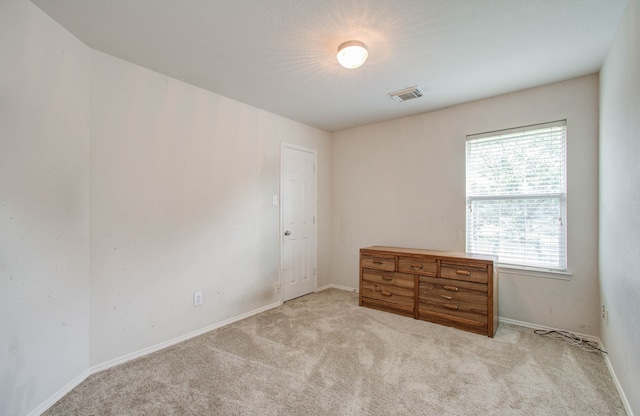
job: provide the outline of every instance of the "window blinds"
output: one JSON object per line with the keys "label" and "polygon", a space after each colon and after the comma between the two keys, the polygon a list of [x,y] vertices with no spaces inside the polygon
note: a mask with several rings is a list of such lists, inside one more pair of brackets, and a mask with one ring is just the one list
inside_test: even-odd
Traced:
{"label": "window blinds", "polygon": [[466,143],[466,193],[467,211],[466,232],[467,252],[499,255],[499,263],[566,271],[566,120],[545,124],[468,136]]}

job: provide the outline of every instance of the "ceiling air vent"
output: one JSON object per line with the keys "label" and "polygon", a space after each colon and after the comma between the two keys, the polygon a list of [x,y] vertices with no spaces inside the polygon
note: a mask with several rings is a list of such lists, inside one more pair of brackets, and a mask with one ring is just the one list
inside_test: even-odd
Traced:
{"label": "ceiling air vent", "polygon": [[394,92],[388,94],[395,100],[398,102],[401,102],[421,97],[423,96],[423,89],[417,86],[415,87],[406,88],[402,90]]}

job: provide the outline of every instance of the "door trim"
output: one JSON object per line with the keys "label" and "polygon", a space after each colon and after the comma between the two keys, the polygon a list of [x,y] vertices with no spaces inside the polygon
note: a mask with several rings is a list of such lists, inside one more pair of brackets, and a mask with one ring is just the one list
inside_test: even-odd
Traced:
{"label": "door trim", "polygon": [[283,212],[282,197],[284,186],[284,156],[283,158],[285,148],[312,153],[314,160],[314,204],[313,208],[314,224],[314,270],[314,292],[316,292],[318,287],[318,221],[317,210],[318,202],[317,198],[318,192],[318,185],[317,151],[318,150],[282,141],[281,140],[280,151],[279,206],[279,234],[278,241],[279,245],[278,254],[278,269],[280,289],[280,294],[279,299],[280,303],[284,303],[284,276],[282,268],[282,255],[284,239],[284,229]]}

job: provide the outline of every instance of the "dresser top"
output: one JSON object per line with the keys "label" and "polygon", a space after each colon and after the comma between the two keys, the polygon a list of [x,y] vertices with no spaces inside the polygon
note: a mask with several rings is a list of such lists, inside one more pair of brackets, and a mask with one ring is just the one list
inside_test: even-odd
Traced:
{"label": "dresser top", "polygon": [[476,254],[460,252],[455,252],[431,250],[411,248],[406,248],[386,246],[372,246],[364,248],[360,250],[384,252],[394,254],[405,254],[424,255],[438,257],[452,258],[470,260],[475,260],[497,262],[497,256],[492,255]]}

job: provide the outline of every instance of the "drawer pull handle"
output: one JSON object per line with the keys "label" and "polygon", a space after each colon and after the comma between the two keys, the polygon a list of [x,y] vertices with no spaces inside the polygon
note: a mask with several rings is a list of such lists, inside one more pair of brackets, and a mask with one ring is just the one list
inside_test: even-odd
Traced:
{"label": "drawer pull handle", "polygon": [[393,280],[393,277],[385,276],[383,274],[382,279],[382,280],[391,281]]}
{"label": "drawer pull handle", "polygon": [[387,291],[381,290],[380,294],[381,293],[384,297],[385,296],[391,297],[392,295],[393,294]]}
{"label": "drawer pull handle", "polygon": [[423,264],[419,264],[419,265],[414,264],[410,266],[413,270],[420,270],[424,268],[424,265]]}
{"label": "drawer pull handle", "polygon": [[455,274],[460,275],[471,276],[471,272],[466,270],[456,270]]}
{"label": "drawer pull handle", "polygon": [[446,299],[448,300],[452,300],[452,297],[450,296],[444,295],[440,295],[441,297]]}
{"label": "drawer pull handle", "polygon": [[449,304],[443,304],[443,307],[447,309],[454,310],[458,310],[458,306]]}
{"label": "drawer pull handle", "polygon": [[460,291],[459,290],[457,287],[449,286],[443,286],[443,289],[446,290],[456,292]]}
{"label": "drawer pull handle", "polygon": [[376,264],[381,265],[385,263],[381,260],[373,260],[373,264]]}

